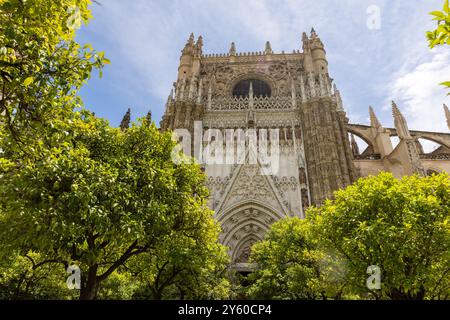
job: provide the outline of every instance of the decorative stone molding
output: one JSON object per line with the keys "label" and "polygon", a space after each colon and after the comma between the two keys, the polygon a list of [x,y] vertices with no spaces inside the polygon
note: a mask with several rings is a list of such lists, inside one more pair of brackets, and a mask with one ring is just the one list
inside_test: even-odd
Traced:
{"label": "decorative stone molding", "polygon": [[[253,100],[255,110],[292,110],[291,97],[254,97]],[[250,109],[249,108],[249,97],[234,97],[220,97],[212,99],[211,108],[206,110],[246,110]]]}

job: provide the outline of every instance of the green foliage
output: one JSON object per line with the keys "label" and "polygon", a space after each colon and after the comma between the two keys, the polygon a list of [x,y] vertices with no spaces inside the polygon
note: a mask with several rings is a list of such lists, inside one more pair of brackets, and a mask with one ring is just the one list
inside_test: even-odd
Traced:
{"label": "green foliage", "polygon": [[[250,260],[257,264],[257,269],[250,277],[252,282],[246,293],[251,297],[264,299],[449,299],[450,295],[450,178],[447,173],[428,177],[410,176],[397,180],[389,173],[382,173],[377,176],[362,178],[352,185],[335,193],[335,200],[330,200],[320,207],[313,207],[308,210],[306,219],[288,218],[273,224],[264,241],[253,246]],[[374,265],[381,269],[381,290],[369,289],[367,285],[367,268]]]}
{"label": "green foliage", "polygon": [[1,121],[7,124],[7,128],[14,136],[16,140],[21,140],[20,136],[33,133],[30,128],[38,127],[43,125],[54,116],[55,109],[70,109],[82,103],[77,96],[78,89],[90,78],[92,70],[96,68],[101,71],[102,67],[109,62],[102,52],[95,52],[90,45],[81,46],[74,40],[77,23],[87,23],[91,16],[88,6],[91,0],[2,0],[0,4],[0,76],[0,90],[1,94],[0,107]]}
{"label": "green foliage", "polygon": [[102,300],[131,300],[133,297],[133,295],[139,286],[139,282],[134,275],[127,271],[125,268],[121,267],[116,271],[111,274],[102,284],[98,290],[97,299]]}
{"label": "green foliage", "polygon": [[316,249],[316,241],[310,237],[307,222],[298,218],[292,218],[279,221],[273,224],[264,241],[253,245],[250,261],[257,265],[256,270],[249,276],[252,283],[248,289],[248,295],[253,298],[260,299],[322,299],[326,297],[325,279],[324,274],[321,269],[320,261],[324,258],[323,253]]}
{"label": "green foliage", "polygon": [[[450,45],[450,9],[449,0],[445,0],[442,11],[434,11],[429,14],[434,17],[433,20],[437,22],[437,28],[432,31],[428,31],[426,34],[429,44],[430,49],[436,46],[443,45]],[[446,81],[440,84],[450,88],[450,81]]]}
{"label": "green foliage", "polygon": [[217,243],[219,228],[212,220],[204,219],[196,229],[204,231],[199,238],[188,234],[173,233],[163,240],[159,246],[143,257],[135,261],[131,261],[127,268],[137,276],[141,285],[134,295],[134,299],[226,299],[229,295],[230,284],[226,277],[226,270],[229,258],[224,247]]}
{"label": "green foliage", "polygon": [[[311,232],[319,239],[323,248],[335,253],[345,261],[346,269],[345,280],[350,289],[357,294],[369,294],[378,299],[447,299],[450,293],[450,179],[446,173],[429,177],[410,176],[397,180],[389,173],[383,173],[377,176],[360,179],[357,183],[337,192],[333,201],[328,201],[323,207],[310,209],[307,218],[311,227]],[[381,290],[368,290],[366,286],[367,268],[372,265],[380,266],[382,272]]]}
{"label": "green foliage", "polygon": [[[83,277],[82,290],[92,298],[100,283],[132,257],[145,252],[158,252],[160,246],[166,241],[177,243],[177,233],[185,236],[179,241],[188,244],[190,239],[196,243],[203,240],[204,250],[213,241],[217,240],[217,233],[210,234],[209,229],[217,229],[205,201],[208,194],[200,168],[195,165],[175,165],[171,160],[171,151],[175,144],[169,133],[160,134],[155,125],[136,125],[125,131],[109,127],[106,121],[97,118],[86,112],[73,113],[73,119],[52,121],[54,134],[48,133],[46,142],[39,141],[29,149],[35,151],[33,161],[15,163],[2,157],[0,192],[1,223],[0,236],[6,250],[36,251],[65,266],[73,262],[81,267]],[[5,154],[11,154],[9,144],[4,142],[1,146]],[[189,265],[187,255],[183,263]],[[217,244],[214,249],[223,251]],[[47,139],[54,136],[56,141]]]}
{"label": "green foliage", "polygon": [[[145,119],[124,131],[110,127],[106,121],[81,108],[82,103],[77,94],[78,90],[89,78],[94,69],[100,70],[109,62],[102,53],[95,52],[90,45],[82,46],[75,41],[75,28],[91,18],[88,0],[2,0],[0,4],[0,93],[0,254],[4,263],[0,266],[0,273],[11,275],[0,278],[1,294],[12,299],[27,297],[40,298],[71,298],[73,293],[64,288],[67,276],[65,270],[69,264],[77,264],[81,269],[81,299],[131,298],[136,288],[142,287],[125,268],[132,257],[135,263],[140,255],[168,257],[170,264],[178,266],[184,263],[186,271],[200,276],[200,280],[209,283],[176,280],[197,295],[223,296],[228,288],[226,282],[215,280],[216,271],[225,268],[224,248],[217,243],[217,225],[205,203],[208,193],[204,183],[204,176],[197,165],[174,164],[171,159],[171,152],[175,144],[170,133],[161,134],[154,124]],[[200,255],[201,250],[206,263],[202,265],[197,258],[188,259],[187,252]],[[142,269],[151,278],[151,272]]]}
{"label": "green foliage", "polygon": [[68,290],[64,281],[60,280],[67,276],[62,268],[53,263],[48,263],[41,265],[42,259],[40,254],[29,252],[23,256],[19,255],[14,255],[2,257],[0,261],[0,300],[10,299],[19,300],[24,299],[28,300],[33,299],[77,299],[77,292]]}

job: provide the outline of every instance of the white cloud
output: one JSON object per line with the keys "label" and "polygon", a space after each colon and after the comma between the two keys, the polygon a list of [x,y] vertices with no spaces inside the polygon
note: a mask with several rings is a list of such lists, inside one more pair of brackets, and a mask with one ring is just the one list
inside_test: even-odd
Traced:
{"label": "white cloud", "polygon": [[[450,52],[443,48],[439,50],[433,50],[428,60],[419,64],[410,70],[402,70],[398,75],[397,73],[388,84],[389,96],[395,100],[404,114],[408,122],[409,128],[418,130],[447,132],[448,130],[443,109],[443,103],[449,103],[450,99],[446,95],[447,91],[444,87],[439,85],[439,83],[450,79]],[[425,143],[424,146],[428,151],[432,151],[433,143]],[[386,101],[385,105],[389,103]]]}
{"label": "white cloud", "polygon": [[446,131],[446,124],[442,104],[450,101],[446,95],[446,89],[438,84],[439,83],[450,79],[450,52],[447,50],[435,50],[429,60],[418,65],[410,71],[404,71],[396,76],[388,85],[390,90],[389,94],[397,103],[401,108],[407,117],[411,128],[434,131],[439,130]]}
{"label": "white cloud", "polygon": [[[449,71],[449,57],[442,52],[430,54],[424,36],[425,30],[431,29],[432,25],[428,12],[440,7],[440,1],[413,3],[409,1],[365,0],[322,1],[304,0],[252,0],[246,1],[194,0],[154,1],[136,0],[126,2],[122,0],[108,0],[102,2],[102,6],[94,6],[94,21],[84,35],[93,36],[104,43],[107,56],[112,58],[112,65],[108,67],[115,71],[111,81],[114,93],[129,97],[132,104],[134,96],[151,96],[157,103],[156,117],[162,114],[165,100],[176,77],[180,52],[190,32],[204,35],[204,52],[209,53],[222,53],[228,51],[230,41],[236,42],[238,51],[263,51],[265,40],[271,41],[273,49],[277,52],[301,48],[301,33],[314,26],[325,44],[332,78],[336,79],[352,122],[366,122],[368,105],[388,108],[386,101],[396,98],[413,128],[445,130],[441,107],[444,93],[437,83]],[[367,7],[373,4],[381,7],[381,30],[375,31],[367,29]],[[380,120],[387,126],[392,124],[390,112],[379,112]],[[436,127],[436,121],[443,122]]]}

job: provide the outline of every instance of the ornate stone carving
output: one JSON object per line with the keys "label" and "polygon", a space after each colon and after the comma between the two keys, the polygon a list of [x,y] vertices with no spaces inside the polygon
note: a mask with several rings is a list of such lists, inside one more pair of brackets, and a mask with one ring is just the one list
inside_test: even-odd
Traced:
{"label": "ornate stone carving", "polygon": [[268,201],[277,202],[277,200],[274,195],[264,175],[261,175],[260,168],[258,165],[252,165],[244,165],[240,174],[234,184],[230,194],[230,201],[229,205],[244,200],[259,200],[264,202]]}
{"label": "ornate stone carving", "polygon": [[[255,110],[278,110],[283,109],[287,110],[292,109],[291,98],[286,96],[280,97],[269,97],[254,97],[253,100]],[[207,110],[245,110],[249,109],[249,97],[217,97],[212,100],[211,108]]]}
{"label": "ornate stone carving", "polygon": [[[326,63],[325,52],[318,36],[314,33],[314,38],[303,37],[304,53],[297,50],[290,54],[274,52],[268,43],[263,52],[243,53],[237,52],[235,44],[231,46],[228,54],[203,55],[201,43],[197,45],[189,41],[182,54],[178,77],[175,83],[175,92],[169,96],[161,127],[165,130],[184,126],[193,129],[193,120],[202,120],[203,129],[218,129],[224,134],[226,129],[279,129],[280,170],[273,176],[262,175],[258,164],[235,165],[230,168],[217,165],[206,165],[207,185],[211,192],[210,206],[216,211],[216,216],[222,225],[221,241],[228,246],[236,262],[247,262],[251,246],[256,241],[262,239],[272,223],[284,216],[292,215],[303,216],[303,210],[312,202],[317,203],[330,196],[334,190],[350,181],[348,157],[345,124],[345,113],[337,105],[338,90],[332,91]],[[248,97],[233,97],[233,89],[241,80],[262,79],[270,88],[270,96],[254,96],[248,92]]]}

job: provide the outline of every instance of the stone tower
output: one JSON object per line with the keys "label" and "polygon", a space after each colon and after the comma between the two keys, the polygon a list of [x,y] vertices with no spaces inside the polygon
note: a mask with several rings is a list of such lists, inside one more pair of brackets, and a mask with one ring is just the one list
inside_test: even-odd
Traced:
{"label": "stone tower", "polygon": [[[221,242],[229,247],[231,256],[236,268],[245,269],[251,245],[261,240],[272,223],[286,216],[304,216],[305,208],[312,204],[320,204],[326,199],[332,197],[334,191],[351,183],[357,178],[347,129],[348,123],[340,94],[328,72],[328,65],[324,45],[313,28],[309,37],[304,33],[299,45],[303,48],[289,53],[274,53],[269,41],[262,52],[239,52],[233,42],[228,53],[205,55],[202,51],[203,41],[201,36],[196,42],[192,33],[181,53],[178,77],[168,98],[161,124],[161,130],[174,130],[182,136],[200,131],[200,140],[190,139],[190,145],[198,157],[205,153],[205,141],[210,143],[212,139],[219,148],[214,150],[236,151],[230,162],[205,164],[208,186],[211,192],[210,204],[222,226]],[[270,174],[261,174],[262,162],[258,160],[251,162],[252,150],[261,151],[263,138],[268,139],[269,132],[276,132],[276,144],[271,139],[269,145],[279,151],[279,164],[277,172]],[[239,143],[234,143],[241,134],[245,137],[244,149],[239,149]],[[255,140],[256,148],[246,148]],[[243,157],[244,161],[238,161],[239,153]]]}
{"label": "stone tower", "polygon": [[[329,74],[325,47],[313,28],[309,37],[305,32],[298,44],[303,48],[289,53],[275,53],[269,41],[261,52],[239,52],[235,43],[231,43],[229,53],[204,55],[202,51],[203,40],[200,36],[196,41],[192,33],[181,53],[177,79],[169,96],[161,123],[161,130],[175,130],[185,147],[185,152],[196,157],[204,167],[210,192],[209,204],[222,226],[220,241],[228,247],[235,269],[249,270],[248,259],[251,246],[262,239],[272,223],[284,217],[293,216],[304,217],[305,209],[312,204],[319,205],[332,196],[334,191],[350,184],[359,177],[386,171],[392,172],[395,177],[413,174],[434,174],[443,171],[450,172],[450,133],[410,130],[400,109],[393,101],[392,112],[395,128],[384,128],[371,107],[369,107],[370,125],[350,124],[346,116],[340,93]],[[277,171],[263,170],[267,164],[261,154],[278,161]],[[439,144],[435,150],[425,153],[420,141],[424,139]],[[444,105],[445,118],[450,129],[450,110]],[[357,141],[356,137],[367,145],[364,150]],[[393,136],[398,138],[397,146],[393,144]]]}

